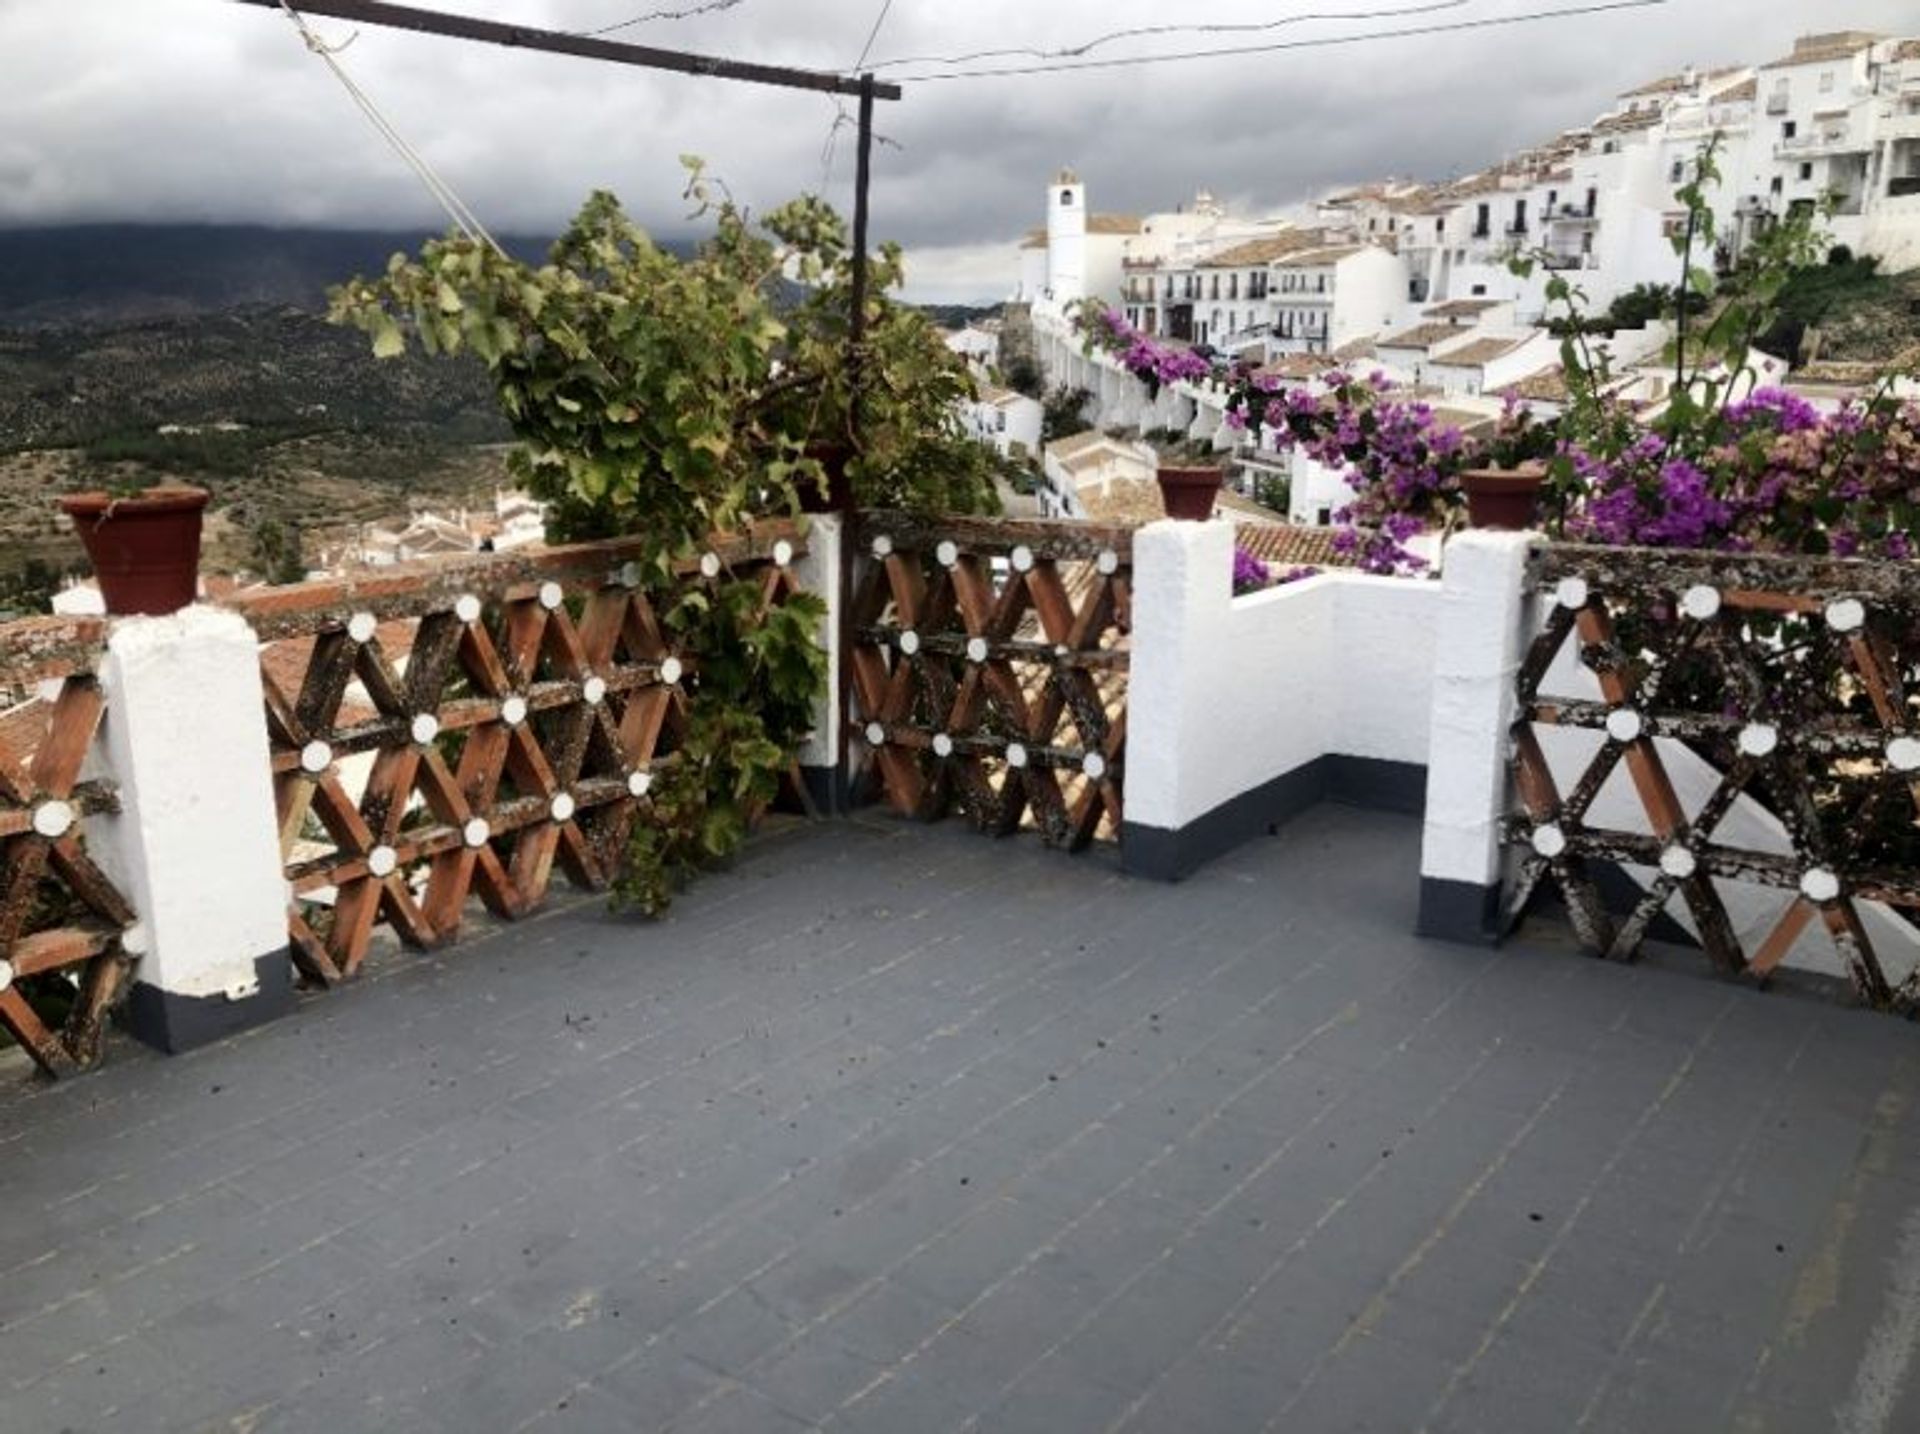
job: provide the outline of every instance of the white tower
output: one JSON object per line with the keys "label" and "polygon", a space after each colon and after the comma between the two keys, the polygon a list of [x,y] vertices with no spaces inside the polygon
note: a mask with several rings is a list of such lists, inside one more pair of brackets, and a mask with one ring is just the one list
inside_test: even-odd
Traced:
{"label": "white tower", "polygon": [[1063,169],[1056,177],[1048,192],[1048,296],[1056,305],[1066,306],[1086,297],[1086,234],[1085,189],[1072,169]]}

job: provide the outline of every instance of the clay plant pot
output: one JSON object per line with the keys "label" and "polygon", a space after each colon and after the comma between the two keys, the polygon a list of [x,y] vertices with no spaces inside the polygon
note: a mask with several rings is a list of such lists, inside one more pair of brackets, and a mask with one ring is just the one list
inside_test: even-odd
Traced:
{"label": "clay plant pot", "polygon": [[62,496],[59,506],[72,520],[101,587],[107,612],[113,615],[167,615],[192,604],[196,597],[203,513],[210,496],[204,489],[181,486],[152,488],[128,498],[93,492]]}
{"label": "clay plant pot", "polygon": [[1182,467],[1162,465],[1157,468],[1156,477],[1168,517],[1188,521],[1206,521],[1210,519],[1223,481],[1223,470],[1217,466]]}
{"label": "clay plant pot", "polygon": [[1461,484],[1467,498],[1469,519],[1472,527],[1499,530],[1524,530],[1537,525],[1540,495],[1546,477],[1544,464],[1526,463],[1514,469],[1485,469],[1465,470],[1461,475]]}

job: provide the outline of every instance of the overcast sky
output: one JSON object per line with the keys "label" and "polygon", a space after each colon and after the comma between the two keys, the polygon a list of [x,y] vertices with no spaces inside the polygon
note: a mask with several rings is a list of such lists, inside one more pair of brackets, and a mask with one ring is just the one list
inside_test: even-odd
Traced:
{"label": "overcast sky", "polygon": [[[1013,242],[1042,216],[1043,184],[1062,163],[1078,168],[1095,208],[1138,212],[1175,206],[1204,185],[1238,210],[1267,213],[1339,183],[1391,174],[1446,178],[1593,116],[1619,91],[1690,61],[1713,64],[1772,59],[1805,29],[1920,30],[1912,0],[1670,0],[1661,6],[1505,27],[1146,67],[910,85],[905,102],[881,105],[874,233],[908,245],[913,296],[945,300],[1000,298],[1014,280]],[[220,0],[0,0],[0,226],[92,220],[239,220],[310,225],[440,227],[439,212],[281,15]],[[340,61],[491,228],[552,233],[592,187],[612,188],[656,232],[684,232],[676,156],[695,151],[756,207],[820,186],[834,104],[824,96],[654,73],[379,30],[363,30]],[[956,55],[1008,46],[1060,49],[1127,25],[1263,22],[1289,16],[1423,9],[1398,19],[1295,22],[1266,34],[1153,36],[1099,48],[1096,57],[1267,43],[1524,14],[1593,0],[1351,0],[893,0],[871,58]],[[858,58],[882,0],[740,0],[717,13],[632,27],[618,38],[801,66],[846,69]],[[438,8],[564,29],[586,29],[699,0],[420,0]],[[851,133],[841,135],[829,193],[850,204]],[[345,40],[353,26],[315,20],[326,37]]]}

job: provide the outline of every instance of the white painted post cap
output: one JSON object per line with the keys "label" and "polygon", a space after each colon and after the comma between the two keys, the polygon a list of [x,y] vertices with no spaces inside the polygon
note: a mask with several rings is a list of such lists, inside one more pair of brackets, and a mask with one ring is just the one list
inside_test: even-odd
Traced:
{"label": "white painted post cap", "polygon": [[1800,890],[1807,899],[1818,904],[1825,904],[1834,901],[1841,893],[1841,884],[1837,875],[1826,868],[1814,867],[1803,873],[1800,882]]}
{"label": "white painted post cap", "polygon": [[55,799],[42,802],[33,810],[32,827],[37,834],[50,840],[57,840],[67,835],[74,825],[76,815],[71,805],[64,800]]}
{"label": "white painted post cap", "polygon": [[722,569],[722,563],[718,554],[709,550],[699,558],[699,569],[703,577],[713,579],[718,577]]}
{"label": "white painted post cap", "polygon": [[329,744],[320,740],[311,740],[303,746],[300,756],[300,763],[302,771],[311,776],[317,776],[326,772],[333,762],[333,753]]}
{"label": "white painted post cap", "polygon": [[976,636],[969,639],[966,645],[966,653],[968,660],[976,664],[984,663],[988,658],[990,649],[988,641],[983,637]]}
{"label": "white painted post cap", "polygon": [[1697,859],[1694,853],[1684,845],[1674,844],[1663,850],[1659,862],[1660,868],[1667,876],[1683,881],[1693,876],[1697,869]]}
{"label": "white painted post cap", "polygon": [[570,793],[560,792],[551,799],[549,809],[552,820],[556,823],[564,823],[573,819],[577,809],[575,798]]}
{"label": "white painted post cap", "polygon": [[790,566],[794,557],[794,549],[792,543],[785,539],[780,539],[773,545],[772,556],[775,565],[782,568]]}
{"label": "white painted post cap", "polygon": [[676,685],[681,681],[683,674],[683,664],[676,656],[668,656],[661,661],[658,671],[659,679],[663,684],[671,686]]}
{"label": "white painted post cap", "polygon": [[1035,566],[1035,556],[1031,548],[1024,544],[1014,546],[1010,554],[1010,564],[1014,570],[1022,573],[1030,571]]}
{"label": "white painted post cap", "polygon": [[1585,579],[1575,576],[1561,579],[1555,590],[1555,599],[1558,605],[1569,610],[1577,610],[1585,607],[1590,599],[1590,589]]}
{"label": "white painted post cap", "polygon": [[873,538],[871,544],[871,552],[876,559],[885,559],[893,553],[893,542],[890,536],[881,533]]}
{"label": "white painted post cap", "polygon": [[1018,769],[1027,767],[1029,760],[1029,753],[1027,748],[1022,742],[1014,741],[1008,743],[1005,752],[1006,760],[1009,766]]}
{"label": "white painted post cap", "polygon": [[636,799],[645,797],[651,788],[652,778],[649,772],[637,770],[629,774],[627,780],[627,786],[630,796]]}
{"label": "white painted post cap", "polygon": [[1636,740],[1643,734],[1644,724],[1640,714],[1632,708],[1622,707],[1610,712],[1606,720],[1606,731],[1613,740],[1622,743],[1628,743]]}
{"label": "white painted post cap", "polygon": [[1095,565],[1098,573],[1105,576],[1110,576],[1117,573],[1120,563],[1118,553],[1110,549],[1104,549],[1097,556]]}
{"label": "white painted post cap", "polygon": [[439,736],[440,725],[436,715],[429,713],[420,713],[413,717],[410,726],[410,732],[413,742],[423,746],[431,743]]}
{"label": "white painted post cap", "polygon": [[901,632],[898,637],[898,646],[901,653],[907,656],[913,656],[919,652],[921,645],[921,639],[915,630],[908,629]]}
{"label": "white painted post cap", "polygon": [[942,540],[936,546],[935,554],[937,563],[944,568],[951,568],[957,565],[959,554],[958,546],[952,540]]}
{"label": "white painted post cap", "polygon": [[1103,779],[1107,771],[1107,761],[1100,752],[1090,752],[1085,753],[1081,764],[1084,774],[1089,778],[1096,781]]}
{"label": "white painted post cap", "polygon": [[599,675],[591,675],[582,683],[582,697],[588,706],[598,706],[604,701],[607,693],[607,682]]}
{"label": "white painted post cap", "polygon": [[490,824],[483,818],[475,817],[465,823],[462,831],[463,841],[467,847],[476,849],[487,844],[491,836]]}
{"label": "white painted post cap", "polygon": [[1865,625],[1866,613],[1864,604],[1856,598],[1839,598],[1827,604],[1825,611],[1826,621],[1835,632],[1844,634],[1860,630]]}
{"label": "white painted post cap", "polygon": [[1681,610],[1689,617],[1697,621],[1705,621],[1714,617],[1721,610],[1722,600],[1721,594],[1715,587],[1705,584],[1698,584],[1687,588],[1681,599]]}
{"label": "white painted post cap", "polygon": [[378,627],[377,620],[371,612],[360,611],[350,617],[347,627],[348,636],[357,643],[365,644],[373,639]]}
{"label": "white painted post cap", "polygon": [[463,594],[455,602],[454,613],[458,621],[469,625],[478,621],[482,613],[482,605],[480,600],[475,594]]}
{"label": "white painted post cap", "polygon": [[381,844],[373,848],[367,855],[366,862],[368,870],[374,877],[383,879],[393,874],[397,867],[397,853],[392,846]]}
{"label": "white painted post cap", "polygon": [[952,737],[944,732],[934,734],[931,744],[932,749],[936,756],[943,759],[951,756],[954,750],[954,743]]}
{"label": "white painted post cap", "polygon": [[525,698],[518,694],[512,694],[502,700],[500,711],[501,720],[509,727],[516,727],[524,723],[528,715],[528,704]]}
{"label": "white painted post cap", "polygon": [[1530,841],[1535,853],[1550,860],[1557,858],[1566,852],[1568,844],[1564,831],[1555,823],[1545,823],[1536,827],[1531,835]]}
{"label": "white painted post cap", "polygon": [[1768,723],[1749,723],[1741,729],[1737,741],[1739,750],[1743,755],[1754,758],[1763,758],[1772,754],[1779,746],[1779,733],[1777,728]]}
{"label": "white painted post cap", "polygon": [[876,747],[886,745],[887,735],[884,725],[877,721],[872,721],[865,725],[864,734],[869,745]]}
{"label": "white painted post cap", "polygon": [[1920,738],[1903,736],[1892,739],[1887,745],[1886,754],[1889,764],[1897,771],[1912,772],[1920,769]]}

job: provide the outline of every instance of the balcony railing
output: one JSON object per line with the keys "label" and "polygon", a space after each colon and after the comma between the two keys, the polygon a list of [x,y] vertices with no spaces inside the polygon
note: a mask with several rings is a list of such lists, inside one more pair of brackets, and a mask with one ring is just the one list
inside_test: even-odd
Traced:
{"label": "balcony railing", "polygon": [[[1860,997],[1885,1006],[1894,995],[1870,934],[1872,908],[1920,909],[1920,874],[1909,838],[1920,794],[1908,774],[1920,765],[1902,687],[1920,602],[1920,581],[1907,564],[1549,546],[1535,554],[1531,580],[1553,607],[1519,672],[1514,778],[1523,809],[1511,829],[1527,855],[1523,890],[1546,878],[1560,887],[1581,939],[1597,954],[1631,957],[1672,895],[1684,899],[1703,947],[1718,968],[1763,978],[1783,963],[1809,929],[1823,928]],[[1646,894],[1624,921],[1616,921],[1601,898],[1589,863],[1617,863],[1652,873]],[[1543,739],[1568,727],[1601,739],[1573,772],[1556,775]],[[1763,921],[1728,911],[1740,887],[1772,889],[1790,898]],[[1599,814],[1598,792],[1620,765],[1628,771],[1636,811]],[[1764,844],[1753,835],[1759,809],[1727,822],[1752,792],[1764,793],[1780,842]],[[1543,695],[1550,682],[1597,688],[1596,697]]]}
{"label": "balcony railing", "polygon": [[1117,839],[1122,821],[1131,608],[1132,531],[1079,524],[950,519],[930,522],[895,513],[868,513],[858,525],[854,551],[865,556],[856,572],[851,613],[852,729],[870,753],[885,798],[896,811],[926,819],[958,812],[984,831],[1011,832],[1029,818],[1049,844],[1078,850],[1100,836]]}

